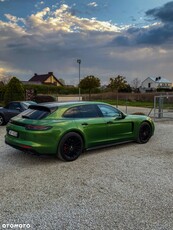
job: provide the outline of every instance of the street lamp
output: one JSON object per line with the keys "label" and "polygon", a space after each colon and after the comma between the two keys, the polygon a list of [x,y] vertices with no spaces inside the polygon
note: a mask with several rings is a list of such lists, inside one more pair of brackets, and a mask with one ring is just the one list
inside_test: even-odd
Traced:
{"label": "street lamp", "polygon": [[[80,83],[80,69],[81,59],[77,59],[77,63],[79,64],[79,85]],[[79,86],[79,102],[80,100],[80,84]]]}

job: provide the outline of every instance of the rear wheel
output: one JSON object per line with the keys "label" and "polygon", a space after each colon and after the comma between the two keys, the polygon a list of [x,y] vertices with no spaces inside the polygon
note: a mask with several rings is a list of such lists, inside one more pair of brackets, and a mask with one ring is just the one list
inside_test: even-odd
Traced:
{"label": "rear wheel", "polygon": [[0,126],[5,124],[5,121],[3,115],[0,114]]}
{"label": "rear wheel", "polygon": [[140,143],[144,143],[148,142],[148,141],[150,138],[152,134],[152,130],[150,124],[147,122],[143,122],[140,127],[139,130],[139,132],[137,142]]}
{"label": "rear wheel", "polygon": [[81,136],[77,133],[73,132],[68,132],[70,133],[65,134],[62,138],[59,145],[58,150],[57,156],[62,160],[68,161],[72,161],[75,160],[79,157],[83,150],[83,141]]}

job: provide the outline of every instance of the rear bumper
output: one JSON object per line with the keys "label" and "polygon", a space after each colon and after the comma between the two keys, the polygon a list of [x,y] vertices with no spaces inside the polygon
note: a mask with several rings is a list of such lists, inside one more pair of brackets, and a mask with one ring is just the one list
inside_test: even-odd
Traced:
{"label": "rear bumper", "polygon": [[41,154],[40,153],[28,146],[28,148],[21,145],[21,146],[16,145],[12,144],[5,140],[5,143],[10,146],[21,151],[26,152],[37,154]]}
{"label": "rear bumper", "polygon": [[37,143],[21,140],[17,138],[12,137],[6,134],[5,139],[5,143],[10,146],[14,148],[19,150],[36,154],[49,154],[51,155],[56,154],[56,151],[51,148],[53,146],[46,145],[48,144],[42,145]]}

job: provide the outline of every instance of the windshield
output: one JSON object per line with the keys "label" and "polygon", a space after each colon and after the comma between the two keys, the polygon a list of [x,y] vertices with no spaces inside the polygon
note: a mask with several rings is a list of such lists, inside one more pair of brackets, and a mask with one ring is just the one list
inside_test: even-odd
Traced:
{"label": "windshield", "polygon": [[22,102],[25,109],[26,109],[30,106],[28,105],[36,104],[38,103],[31,101],[24,101],[26,102]]}

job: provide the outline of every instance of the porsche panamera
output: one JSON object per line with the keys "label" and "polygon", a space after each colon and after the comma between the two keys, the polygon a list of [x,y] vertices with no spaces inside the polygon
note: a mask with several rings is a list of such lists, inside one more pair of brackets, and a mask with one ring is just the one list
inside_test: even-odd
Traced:
{"label": "porsche panamera", "polygon": [[76,160],[84,150],[107,146],[131,141],[135,141],[142,144],[148,142],[151,137],[154,133],[154,123],[150,117],[143,115],[128,115],[116,108],[106,103],[98,102],[91,102],[81,101],[79,102],[69,102],[59,103],[57,102],[45,103],[34,105],[30,105],[28,109],[17,116],[11,119],[6,128],[7,132],[5,138],[6,144],[23,151],[27,151],[42,154],[54,154],[62,160],[69,161]]}

